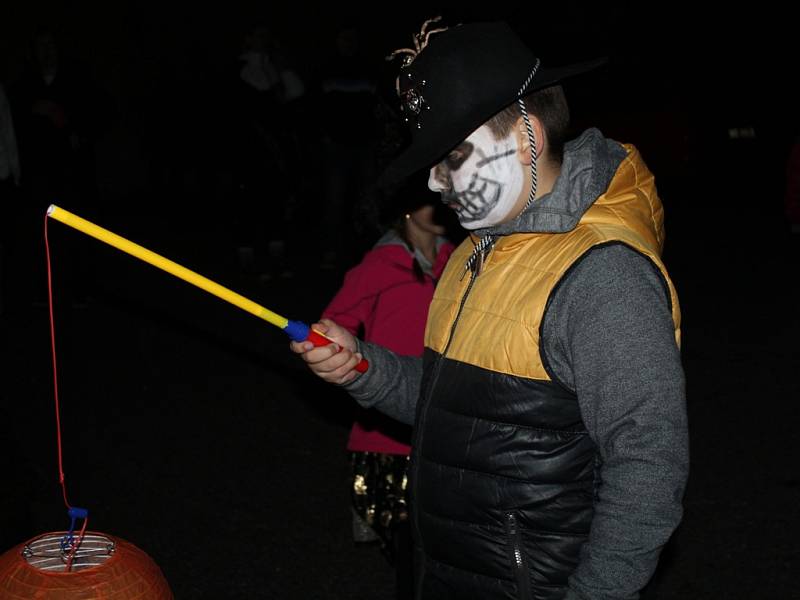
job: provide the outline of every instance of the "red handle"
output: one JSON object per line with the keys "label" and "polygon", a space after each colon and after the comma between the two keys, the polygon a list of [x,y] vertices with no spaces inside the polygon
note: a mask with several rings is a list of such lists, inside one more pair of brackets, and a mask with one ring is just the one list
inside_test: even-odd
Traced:
{"label": "red handle", "polygon": [[[333,343],[333,340],[310,328],[307,340],[311,342],[318,347],[327,345]],[[362,358],[362,360],[356,365],[355,370],[361,373],[367,372],[369,364],[367,360]]]}

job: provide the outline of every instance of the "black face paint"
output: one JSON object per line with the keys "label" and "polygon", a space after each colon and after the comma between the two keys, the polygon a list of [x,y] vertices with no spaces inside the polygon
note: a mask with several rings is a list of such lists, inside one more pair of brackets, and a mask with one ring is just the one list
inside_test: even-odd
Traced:
{"label": "black face paint", "polygon": [[482,177],[475,173],[471,177],[468,189],[461,192],[454,192],[452,187],[447,191],[442,193],[442,201],[449,205],[456,204],[460,207],[457,210],[460,219],[467,221],[473,221],[485,218],[495,205],[503,189],[503,184],[498,181]]}
{"label": "black face paint", "polygon": [[441,193],[442,201],[455,210],[462,225],[468,229],[485,227],[499,222],[512,211],[524,183],[524,175],[520,161],[516,159],[517,147],[515,138],[511,135],[501,140],[496,139],[486,125],[480,128],[432,169],[429,186],[433,190]]}
{"label": "black face paint", "polygon": [[487,156],[479,150],[479,154],[484,157],[475,165],[479,168],[485,166],[494,161],[516,154],[516,150],[512,149],[492,155]]}

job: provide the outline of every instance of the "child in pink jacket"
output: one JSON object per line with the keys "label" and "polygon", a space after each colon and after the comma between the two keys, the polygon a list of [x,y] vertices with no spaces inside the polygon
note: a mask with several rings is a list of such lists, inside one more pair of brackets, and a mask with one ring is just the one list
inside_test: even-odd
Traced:
{"label": "child in pink jacket", "polygon": [[[426,204],[402,215],[391,229],[385,233],[359,264],[347,272],[342,286],[323,313],[323,317],[332,319],[366,341],[377,343],[402,355],[422,356],[423,339],[428,310],[435,286],[454,245],[443,237],[445,228],[434,220],[434,206]],[[352,487],[354,539],[358,542],[379,540],[397,571],[399,597],[410,597],[412,578],[410,528],[407,520],[406,489],[410,434],[410,428],[374,411],[360,410],[352,427],[347,448],[351,453],[353,469]]]}

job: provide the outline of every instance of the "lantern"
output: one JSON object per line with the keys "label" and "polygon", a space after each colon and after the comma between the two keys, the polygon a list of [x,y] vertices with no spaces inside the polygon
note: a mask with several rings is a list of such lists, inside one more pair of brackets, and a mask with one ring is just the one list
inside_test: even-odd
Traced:
{"label": "lantern", "polygon": [[74,555],[70,570],[66,570],[68,554],[62,547],[62,540],[67,532],[54,532],[39,536],[12,549],[0,556],[0,598],[7,600],[103,600],[173,600],[173,595],[160,569],[147,554],[132,544],[122,539],[95,532],[87,532]]}

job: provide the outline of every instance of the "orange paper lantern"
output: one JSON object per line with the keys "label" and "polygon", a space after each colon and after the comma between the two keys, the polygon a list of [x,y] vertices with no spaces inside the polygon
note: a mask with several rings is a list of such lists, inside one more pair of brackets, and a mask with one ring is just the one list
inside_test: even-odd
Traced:
{"label": "orange paper lantern", "polygon": [[66,571],[67,555],[61,548],[61,541],[67,532],[54,532],[39,536],[12,549],[0,556],[0,599],[9,600],[173,600],[173,595],[160,569],[147,554],[132,544],[122,539],[95,532],[87,532],[74,556],[70,572]]}

